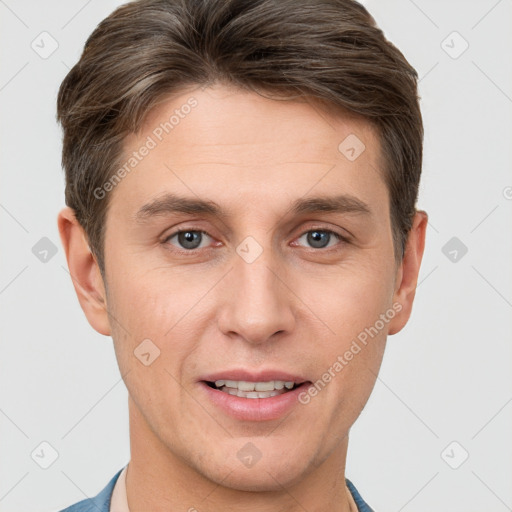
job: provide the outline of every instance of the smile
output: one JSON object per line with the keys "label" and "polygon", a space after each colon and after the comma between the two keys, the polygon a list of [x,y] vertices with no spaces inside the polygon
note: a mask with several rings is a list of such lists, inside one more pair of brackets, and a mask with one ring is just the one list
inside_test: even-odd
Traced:
{"label": "smile", "polygon": [[277,380],[257,382],[226,380],[218,380],[214,382],[207,382],[208,385],[213,388],[237,397],[253,399],[259,398],[264,399],[287,393],[289,391],[294,389],[298,384],[292,381],[281,381]]}

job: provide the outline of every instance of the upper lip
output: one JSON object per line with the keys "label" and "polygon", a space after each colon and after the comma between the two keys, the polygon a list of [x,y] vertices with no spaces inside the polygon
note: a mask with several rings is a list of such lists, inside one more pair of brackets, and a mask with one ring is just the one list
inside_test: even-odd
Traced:
{"label": "upper lip", "polygon": [[271,369],[251,372],[246,369],[230,369],[209,374],[200,378],[201,381],[214,382],[218,380],[231,380],[236,381],[259,382],[278,381],[289,382],[293,382],[300,385],[308,380],[299,375],[279,370],[273,370]]}

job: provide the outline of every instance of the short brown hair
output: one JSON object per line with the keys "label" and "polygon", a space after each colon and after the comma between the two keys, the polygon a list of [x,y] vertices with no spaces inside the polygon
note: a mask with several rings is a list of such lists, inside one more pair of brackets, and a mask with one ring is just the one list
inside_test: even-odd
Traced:
{"label": "short brown hair", "polygon": [[328,104],[360,115],[377,128],[385,161],[383,170],[390,197],[390,212],[396,258],[401,260],[414,215],[422,164],[423,127],[417,92],[417,74],[399,50],[387,40],[365,8],[354,0],[138,0],[123,5],[101,22],[87,40],[79,62],[72,68],[60,86],[57,103],[57,118],[64,128],[62,162],[66,177],[65,200],[84,229],[92,251],[104,273],[104,236],[108,199],[98,199],[94,192],[112,177],[121,162],[124,138],[130,133],[138,131],[149,111],[165,96],[194,85],[205,86],[217,82],[228,83],[244,89],[292,94],[317,99]]}

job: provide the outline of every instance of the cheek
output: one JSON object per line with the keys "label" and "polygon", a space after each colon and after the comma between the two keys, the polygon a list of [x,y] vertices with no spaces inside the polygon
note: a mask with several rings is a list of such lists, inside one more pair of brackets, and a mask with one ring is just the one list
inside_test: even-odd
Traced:
{"label": "cheek", "polygon": [[187,285],[186,281],[172,269],[164,270],[154,269],[145,272],[141,267],[141,262],[125,260],[116,267],[116,271],[110,277],[112,292],[112,305],[120,319],[126,323],[126,329],[134,334],[148,336],[157,334],[161,338],[186,312],[195,297],[192,286]]}
{"label": "cheek", "polygon": [[202,339],[196,331],[205,321],[197,302],[207,290],[204,286],[194,286],[183,272],[162,268],[143,271],[133,262],[126,259],[116,267],[115,275],[111,275],[109,290],[109,308],[112,313],[112,335],[121,372],[131,371],[130,379],[140,379],[140,385],[147,389],[153,386],[157,389],[161,380],[167,381],[168,387],[173,388],[175,384],[174,377],[178,383],[183,379],[182,371],[183,363],[196,347],[197,340]]}
{"label": "cheek", "polygon": [[[113,297],[115,305],[115,315],[117,320],[113,322],[112,334],[117,362],[129,393],[139,410],[153,418],[151,422],[161,421],[164,425],[168,420],[168,413],[161,413],[165,404],[176,404],[179,399],[184,397],[180,393],[183,363],[193,348],[187,343],[190,337],[185,336],[179,323],[173,328],[181,315],[177,314],[170,316],[174,309],[168,305],[163,297],[155,293],[149,297],[140,287],[133,287],[134,279],[129,286],[120,286]],[[131,297],[128,292],[134,292]]]}
{"label": "cheek", "polygon": [[[330,408],[338,418],[336,411],[352,410],[357,415],[371,393],[383,357],[389,323],[396,312],[392,309],[392,275],[377,266],[362,265],[355,269],[349,266],[321,279],[317,275],[314,284],[309,280],[301,279],[301,291],[311,309],[310,327],[314,323],[320,326],[322,333],[317,337],[322,339],[321,349],[314,354],[317,362],[316,372],[319,382],[317,388],[325,400],[331,404]],[[324,382],[328,392],[321,391]]]}
{"label": "cheek", "polygon": [[346,264],[323,274],[319,273],[314,276],[303,277],[297,280],[295,287],[298,294],[311,310],[311,315],[322,321],[329,336],[342,340],[356,336],[361,330],[374,324],[379,318],[391,305],[391,299],[393,295],[393,276],[389,270],[367,264],[351,265]]}

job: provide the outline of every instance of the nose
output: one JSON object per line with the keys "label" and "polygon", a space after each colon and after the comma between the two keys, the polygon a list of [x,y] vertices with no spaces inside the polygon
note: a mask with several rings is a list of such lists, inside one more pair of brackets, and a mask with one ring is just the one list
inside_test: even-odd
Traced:
{"label": "nose", "polygon": [[278,334],[292,333],[295,323],[293,304],[294,296],[283,270],[276,266],[270,249],[266,249],[254,262],[248,263],[236,254],[233,259],[234,268],[228,273],[223,283],[223,296],[222,305],[218,311],[218,326],[222,333],[232,338],[239,336],[252,345],[262,344],[270,340],[274,340]]}

